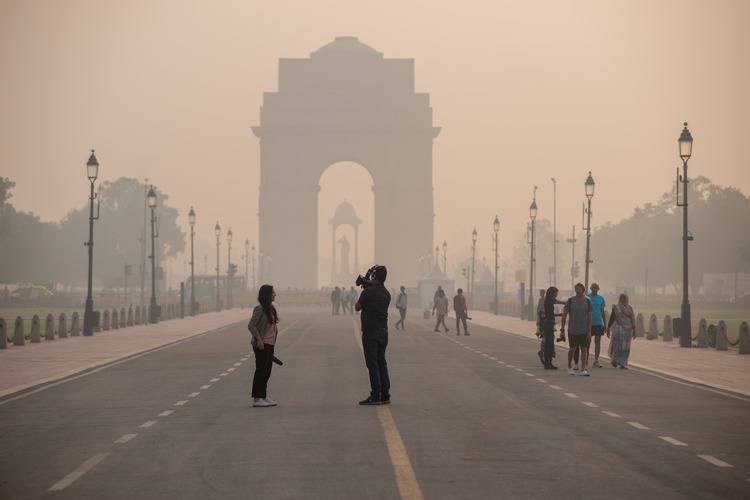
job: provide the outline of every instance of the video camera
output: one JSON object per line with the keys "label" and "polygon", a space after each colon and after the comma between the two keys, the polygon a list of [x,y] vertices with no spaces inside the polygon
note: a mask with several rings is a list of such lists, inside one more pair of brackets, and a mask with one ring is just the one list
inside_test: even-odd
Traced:
{"label": "video camera", "polygon": [[355,279],[355,284],[364,288],[374,285],[371,280],[375,273],[377,269],[381,267],[380,265],[376,264],[367,271],[363,278],[361,274]]}

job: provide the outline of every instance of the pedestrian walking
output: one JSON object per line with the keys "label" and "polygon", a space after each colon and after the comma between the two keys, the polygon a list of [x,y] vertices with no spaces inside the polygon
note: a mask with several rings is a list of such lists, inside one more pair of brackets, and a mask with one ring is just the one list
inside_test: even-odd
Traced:
{"label": "pedestrian walking", "polygon": [[588,351],[591,339],[592,304],[590,300],[584,295],[585,289],[584,284],[578,283],[575,286],[575,296],[568,299],[565,303],[561,321],[561,340],[565,341],[565,331],[566,321],[570,316],[569,328],[568,374],[573,376],[574,372],[572,365],[575,348],[580,348],[581,376],[589,376],[587,369],[587,363]]}
{"label": "pedestrian walking", "polygon": [[594,344],[595,358],[592,367],[598,368],[602,367],[599,361],[601,346],[601,339],[604,334],[605,329],[606,307],[605,299],[599,294],[600,286],[595,282],[590,285],[591,292],[586,295],[592,303],[592,324],[591,331]]}
{"label": "pedestrian walking", "polygon": [[399,328],[399,324],[401,325],[401,329],[405,330],[404,320],[406,316],[407,306],[407,300],[408,298],[404,288],[403,284],[400,288],[400,292],[397,298],[396,307],[399,311],[400,317],[399,321],[395,325],[398,330]]}
{"label": "pedestrian walking", "polygon": [[256,364],[251,393],[254,407],[264,407],[277,406],[276,402],[267,397],[267,388],[273,365],[274,353],[278,332],[277,326],[279,319],[274,303],[276,296],[273,286],[265,284],[260,287],[257,300],[259,304],[255,306],[250,320],[248,324],[248,328],[252,335],[252,343]]}
{"label": "pedestrian walking", "polygon": [[458,287],[457,294],[453,299],[453,305],[456,316],[456,323],[457,335],[461,336],[460,329],[460,324],[463,323],[464,329],[464,335],[468,336],[469,335],[467,327],[468,310],[467,306],[466,299],[461,288]]}
{"label": "pedestrian walking", "polygon": [[434,299],[432,314],[434,315],[437,314],[437,322],[435,326],[434,331],[439,331],[439,326],[442,324],[445,332],[449,332],[445,322],[445,316],[447,315],[449,306],[448,299],[445,295],[444,291],[440,288],[439,288]]}
{"label": "pedestrian walking", "polygon": [[[629,300],[628,295],[623,293],[619,297],[618,303],[613,306],[609,322],[607,328],[607,337],[610,338],[609,354],[613,368],[619,366],[622,370],[627,368],[631,345],[631,340],[636,338],[635,315],[633,309],[629,304]],[[615,325],[614,329],[611,327]]]}

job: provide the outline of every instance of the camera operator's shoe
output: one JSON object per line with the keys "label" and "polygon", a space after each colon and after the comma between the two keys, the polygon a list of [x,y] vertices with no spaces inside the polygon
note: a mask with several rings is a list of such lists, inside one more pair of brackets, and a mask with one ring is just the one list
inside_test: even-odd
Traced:
{"label": "camera operator's shoe", "polygon": [[380,405],[382,400],[378,397],[369,396],[369,397],[364,400],[359,402],[359,405]]}
{"label": "camera operator's shoe", "polygon": [[464,335],[466,336],[468,336],[471,335],[467,332],[466,331]]}

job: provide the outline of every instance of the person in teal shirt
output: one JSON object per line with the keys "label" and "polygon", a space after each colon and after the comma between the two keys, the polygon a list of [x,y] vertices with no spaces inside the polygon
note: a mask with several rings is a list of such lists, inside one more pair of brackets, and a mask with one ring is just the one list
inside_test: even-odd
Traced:
{"label": "person in teal shirt", "polygon": [[594,342],[594,348],[595,358],[592,367],[601,368],[599,361],[601,346],[601,339],[605,331],[605,326],[606,306],[604,298],[598,294],[600,288],[598,284],[594,282],[590,286],[591,293],[585,295],[590,299],[592,306],[592,335]]}

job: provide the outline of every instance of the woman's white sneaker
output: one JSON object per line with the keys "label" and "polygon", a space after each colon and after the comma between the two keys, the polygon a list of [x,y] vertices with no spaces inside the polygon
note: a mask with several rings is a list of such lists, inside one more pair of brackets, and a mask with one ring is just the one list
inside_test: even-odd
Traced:
{"label": "woman's white sneaker", "polygon": [[268,407],[272,406],[267,400],[263,399],[257,399],[259,400],[253,402],[253,407]]}
{"label": "woman's white sneaker", "polygon": [[268,404],[270,406],[276,406],[277,404],[277,403],[269,398],[265,398],[265,400]]}

